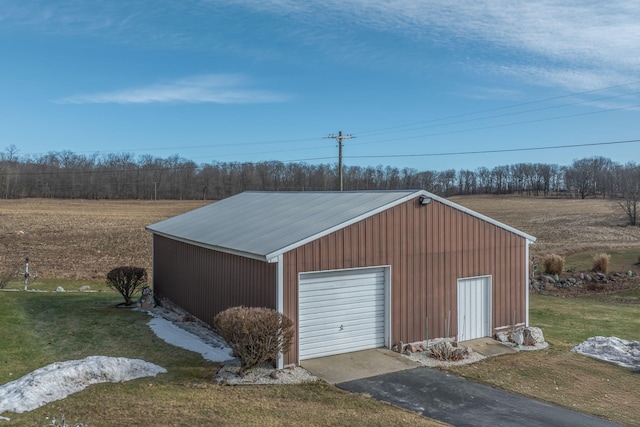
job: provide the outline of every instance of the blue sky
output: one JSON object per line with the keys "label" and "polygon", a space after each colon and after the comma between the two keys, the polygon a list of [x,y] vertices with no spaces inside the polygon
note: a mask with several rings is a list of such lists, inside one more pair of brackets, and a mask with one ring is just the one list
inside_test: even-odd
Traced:
{"label": "blue sky", "polygon": [[[80,154],[113,153],[149,154],[161,158],[177,154],[196,163],[269,160],[336,163],[337,141],[323,137],[342,131],[357,137],[344,142],[344,160],[347,165],[386,165],[427,170],[457,169],[534,162],[565,164],[582,157],[605,156],[619,163],[639,160],[640,142],[603,145],[585,145],[640,139],[640,3],[636,1],[529,1],[313,0],[148,1],[0,0],[0,151],[15,144],[21,157],[67,150]],[[483,153],[479,152],[585,144],[561,149]]]}

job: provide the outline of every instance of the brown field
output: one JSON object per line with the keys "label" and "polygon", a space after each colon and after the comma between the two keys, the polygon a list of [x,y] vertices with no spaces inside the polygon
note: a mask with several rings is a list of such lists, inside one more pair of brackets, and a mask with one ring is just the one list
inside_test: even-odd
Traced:
{"label": "brown field", "polygon": [[150,224],[201,206],[207,203],[202,201],[126,201],[34,199],[0,200],[0,267],[23,263],[25,255],[30,257],[31,267],[38,272],[38,279],[65,279],[99,281],[105,280],[106,273],[112,268],[124,265],[132,265],[144,267],[151,271],[151,235],[143,229]]}
{"label": "brown field", "polygon": [[537,257],[549,253],[565,255],[586,250],[628,247],[640,247],[640,227],[627,227],[625,216],[617,201],[606,199],[560,199],[513,196],[460,196],[450,198],[450,200],[523,231],[537,238],[536,243],[530,247],[532,255]]}
{"label": "brown field", "polygon": [[[151,269],[151,237],[143,228],[149,224],[210,203],[206,201],[136,201],[21,199],[22,200],[0,200],[0,267],[22,263],[26,255],[30,256],[31,265],[42,279],[62,279],[102,281],[110,269],[122,265],[134,265]],[[566,255],[584,250],[626,247],[640,247],[640,227],[626,227],[623,213],[615,201],[599,199],[549,199],[513,196],[459,196],[451,200],[537,237],[537,242],[531,247],[532,255],[537,256],[552,252]]]}

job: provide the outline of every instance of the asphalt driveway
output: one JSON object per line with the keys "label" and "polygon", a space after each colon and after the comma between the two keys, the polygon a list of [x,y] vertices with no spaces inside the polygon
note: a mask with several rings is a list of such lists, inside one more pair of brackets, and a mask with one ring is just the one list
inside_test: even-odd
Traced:
{"label": "asphalt driveway", "polygon": [[618,424],[541,402],[471,381],[433,369],[419,367],[335,384],[339,388],[358,393],[366,393],[379,400],[422,414],[427,417],[461,427],[502,426],[535,427],[543,426],[554,427],[566,426],[601,427],[619,426]]}

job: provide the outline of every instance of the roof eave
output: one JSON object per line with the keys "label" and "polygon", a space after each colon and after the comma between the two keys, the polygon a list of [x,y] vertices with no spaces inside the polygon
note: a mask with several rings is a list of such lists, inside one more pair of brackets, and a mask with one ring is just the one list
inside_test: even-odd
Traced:
{"label": "roof eave", "polygon": [[273,262],[270,258],[262,254],[253,253],[219,246],[211,245],[194,240],[178,237],[177,236],[155,230],[147,226],[146,230],[152,233],[169,239],[196,246],[216,251],[239,256],[253,259],[265,262]]}

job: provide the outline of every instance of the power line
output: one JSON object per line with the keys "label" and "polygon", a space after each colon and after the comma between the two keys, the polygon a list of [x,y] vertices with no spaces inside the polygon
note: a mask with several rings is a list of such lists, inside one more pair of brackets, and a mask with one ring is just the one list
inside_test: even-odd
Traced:
{"label": "power line", "polygon": [[[640,81],[634,81],[632,82],[610,86],[586,91],[578,92],[530,101],[499,107],[483,110],[438,118],[401,125],[392,126],[375,130],[363,131],[357,132],[360,134],[368,134],[390,130],[394,130],[406,127],[447,120],[487,113],[525,106],[545,102],[593,93],[605,90],[609,90],[627,86],[631,86],[640,84]],[[560,106],[573,105],[571,104],[561,104]],[[480,118],[472,120],[480,120],[485,118]]]}
{"label": "power line", "polygon": [[486,154],[513,152],[530,151],[553,150],[557,149],[596,146],[612,145],[634,143],[640,142],[640,139],[636,139],[632,140],[616,141],[593,143],[571,144],[552,146],[517,148],[505,149],[485,150],[454,152],[432,153],[393,155],[373,155],[349,156],[349,158],[373,158],[392,157],[394,158],[407,157],[454,156],[455,155]]}

